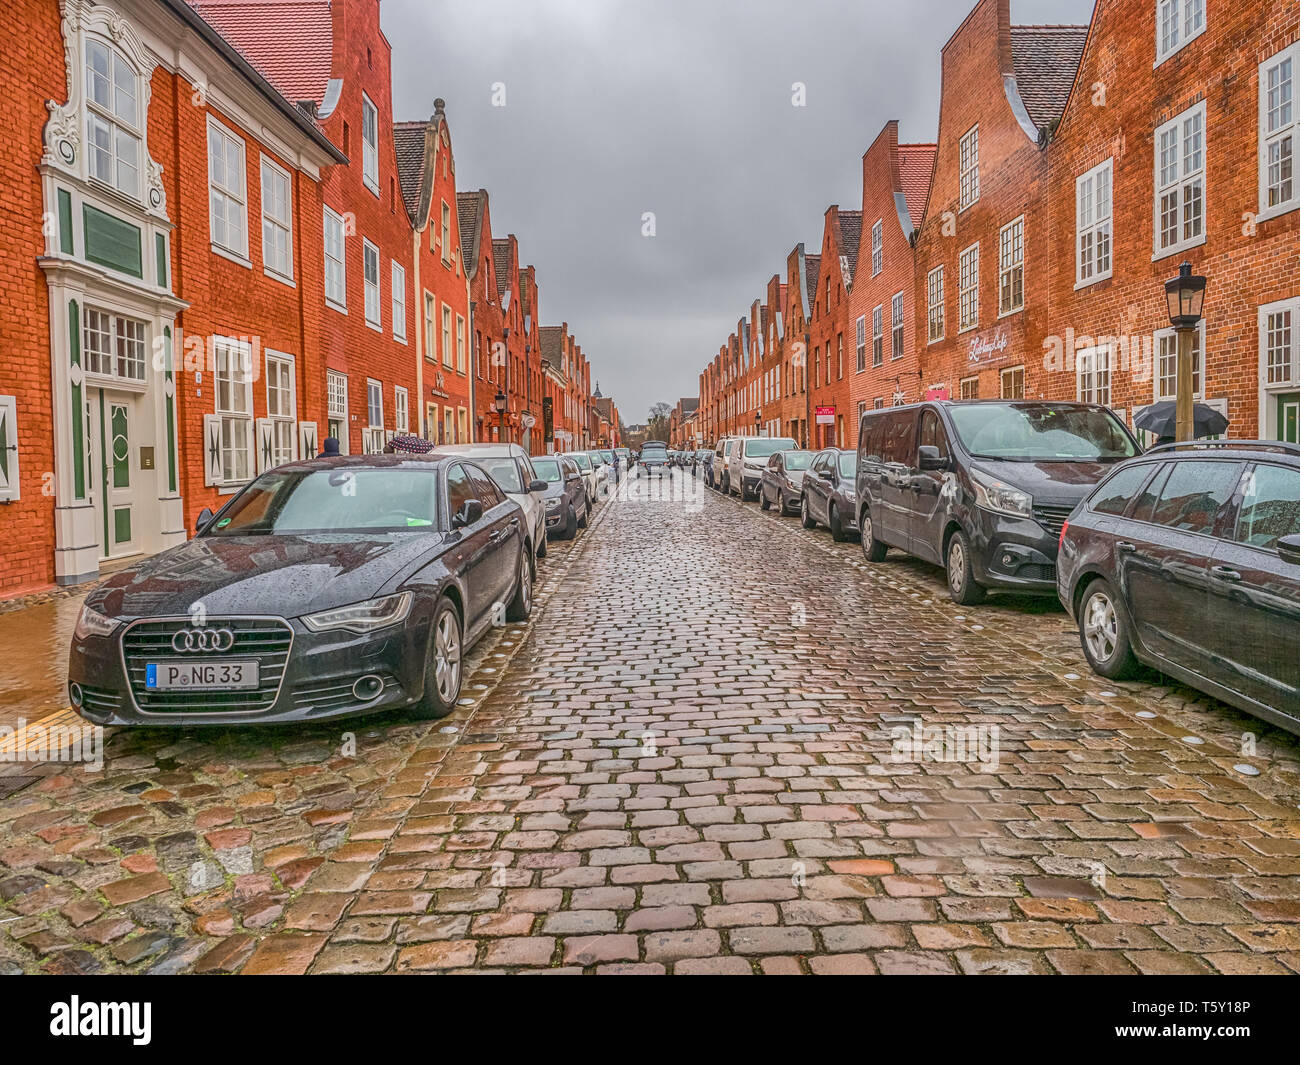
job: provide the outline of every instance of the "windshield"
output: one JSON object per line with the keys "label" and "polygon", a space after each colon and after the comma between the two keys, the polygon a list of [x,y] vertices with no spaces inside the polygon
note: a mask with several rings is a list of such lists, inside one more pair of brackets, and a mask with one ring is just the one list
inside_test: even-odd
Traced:
{"label": "windshield", "polygon": [[667,449],[661,446],[654,447],[648,445],[642,448],[641,455],[641,460],[654,459],[660,461],[666,460],[667,456]]}
{"label": "windshield", "polygon": [[838,461],[839,472],[841,476],[848,478],[854,477],[856,473],[857,463],[857,457],[855,452],[845,452],[840,455]]}
{"label": "windshield", "polygon": [[306,471],[298,470],[266,473],[253,482],[204,533],[219,536],[296,534],[314,532],[356,532],[370,530],[425,529],[436,524],[437,514],[438,476],[434,469],[374,469],[347,467]]}
{"label": "windshield", "polygon": [[757,458],[764,458],[769,457],[779,451],[795,448],[795,442],[790,439],[759,439],[747,440],[744,445],[744,453],[746,457]]}
{"label": "windshield", "polygon": [[597,453],[604,462],[608,463],[612,463],[614,459],[613,453],[608,451],[601,451]]}
{"label": "windshield", "polygon": [[1043,403],[979,404],[956,404],[948,408],[959,438],[973,457],[1009,461],[1110,461],[1130,458],[1137,453],[1136,445],[1111,413],[1097,408]]}
{"label": "windshield", "polygon": [[507,493],[521,494],[525,491],[517,463],[511,458],[480,458],[476,460],[489,474],[501,489]]}
{"label": "windshield", "polygon": [[580,469],[584,471],[589,471],[592,467],[590,459],[587,455],[579,453],[573,453],[569,455],[577,464]]}
{"label": "windshield", "polygon": [[789,451],[784,454],[783,462],[787,471],[798,471],[808,469],[814,456],[812,451]]}
{"label": "windshield", "polygon": [[558,460],[551,458],[533,458],[532,463],[537,477],[550,483],[562,482],[562,478]]}

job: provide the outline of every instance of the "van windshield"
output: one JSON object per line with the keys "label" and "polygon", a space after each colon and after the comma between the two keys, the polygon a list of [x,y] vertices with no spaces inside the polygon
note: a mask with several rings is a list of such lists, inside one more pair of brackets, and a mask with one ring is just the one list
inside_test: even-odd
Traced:
{"label": "van windshield", "polygon": [[993,404],[953,404],[948,411],[961,442],[973,457],[1006,461],[1115,461],[1130,458],[1138,453],[1133,440],[1110,411],[1068,404],[1034,403]]}
{"label": "van windshield", "polygon": [[779,451],[796,448],[797,444],[794,440],[787,438],[759,438],[746,441],[744,445],[744,453],[747,457],[756,458],[768,457]]}

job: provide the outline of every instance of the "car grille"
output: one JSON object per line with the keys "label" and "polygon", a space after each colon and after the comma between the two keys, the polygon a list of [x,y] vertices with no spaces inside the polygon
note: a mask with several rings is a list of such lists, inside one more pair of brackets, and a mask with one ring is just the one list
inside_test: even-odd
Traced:
{"label": "car grille", "polygon": [[[352,693],[356,677],[350,677],[341,681],[298,685],[293,692],[294,709],[324,713],[344,709],[351,706],[364,707],[375,700],[361,701]],[[383,694],[387,695],[398,687],[398,679],[390,672],[381,672],[377,674],[384,682]]]}
{"label": "car grille", "polygon": [[1051,505],[1040,505],[1033,506],[1033,516],[1036,521],[1053,535],[1059,537],[1065,522],[1074,508],[1073,506]]}
{"label": "car grille", "polygon": [[[149,713],[254,713],[267,710],[274,704],[284,675],[293,635],[287,622],[272,618],[214,618],[207,619],[205,627],[228,628],[235,634],[234,644],[229,650],[219,653],[178,655],[172,646],[172,638],[178,632],[190,628],[189,619],[138,622],[129,626],[122,636],[123,658],[132,693],[141,711]],[[165,658],[179,658],[198,661],[204,658],[256,658],[259,663],[259,688],[239,691],[149,691],[145,685],[147,663]]]}

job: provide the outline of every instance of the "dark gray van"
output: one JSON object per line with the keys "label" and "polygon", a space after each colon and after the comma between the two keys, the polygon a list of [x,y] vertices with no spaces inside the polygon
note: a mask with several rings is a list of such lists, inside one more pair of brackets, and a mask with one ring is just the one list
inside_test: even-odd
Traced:
{"label": "dark gray van", "polygon": [[1114,464],[1136,456],[1141,450],[1125,426],[1106,407],[1082,403],[1015,400],[935,401],[865,412],[860,423],[856,484],[862,551],[869,561],[880,562],[890,546],[946,568],[950,596],[963,606],[981,601],[988,589],[1055,595],[1057,541],[1066,518]]}

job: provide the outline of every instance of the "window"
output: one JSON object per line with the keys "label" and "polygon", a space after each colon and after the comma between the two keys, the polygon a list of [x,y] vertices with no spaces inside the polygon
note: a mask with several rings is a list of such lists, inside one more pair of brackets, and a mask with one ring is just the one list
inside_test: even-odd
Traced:
{"label": "window", "polygon": [[436,329],[436,301],[432,294],[425,291],[424,331],[425,357],[431,361],[436,361],[437,356]]}
{"label": "window", "polygon": [[108,313],[87,305],[83,310],[82,323],[83,365],[85,372],[137,381],[145,381],[146,322]]}
{"label": "window", "polygon": [[1106,346],[1080,350],[1076,356],[1077,384],[1077,397],[1080,402],[1108,405],[1110,401],[1110,349]]}
{"label": "window", "polygon": [[395,339],[405,342],[407,334],[406,311],[406,277],[404,267],[395,261],[391,262],[391,299],[392,329]]}
{"label": "window", "polygon": [[264,155],[261,161],[261,173],[263,260],[265,271],[290,280],[293,276],[291,227],[292,221],[292,207],[290,179],[288,173]]}
{"label": "window", "polygon": [[1094,497],[1089,507],[1094,512],[1113,515],[1122,515],[1126,510],[1130,501],[1146,481],[1152,470],[1152,463],[1142,463],[1121,469],[1107,479]]}
{"label": "window", "polygon": [[295,420],[296,414],[294,364],[292,358],[268,353],[266,361],[267,416],[271,421],[271,454],[267,468],[291,461],[294,457]]}
{"label": "window", "polygon": [[462,374],[466,372],[465,321],[464,316],[456,315],[456,370]]}
{"label": "window", "polygon": [[959,382],[959,398],[962,400],[970,400],[979,398],[979,378],[976,376],[965,378]]}
{"label": "window", "polygon": [[883,363],[883,306],[879,305],[872,310],[872,337],[873,341],[872,358],[872,365],[879,368]]}
{"label": "window", "polygon": [[1173,252],[1204,242],[1204,224],[1205,104],[1202,102],[1157,129],[1155,135],[1155,248],[1157,255]]}
{"label": "window", "polygon": [[1300,381],[1300,354],[1297,350],[1297,343],[1300,339],[1300,331],[1293,328],[1296,317],[1300,312],[1300,303],[1293,302],[1262,309],[1260,313],[1261,325],[1260,347],[1263,353],[1265,381],[1266,385],[1285,385]]}
{"label": "window", "polygon": [[363,150],[362,156],[363,182],[375,195],[379,195],[378,114],[376,107],[363,92],[362,103],[362,128]]}
{"label": "window", "polygon": [[883,266],[883,221],[878,219],[872,226],[871,235],[872,275],[873,277],[882,272]]}
{"label": "window", "polygon": [[348,381],[345,375],[332,371],[327,371],[327,435],[338,440],[342,453],[347,453],[349,437],[348,428]]}
{"label": "window", "polygon": [[1002,399],[1023,399],[1025,392],[1025,373],[1024,366],[1003,369],[1000,373],[1000,395]]}
{"label": "window", "polygon": [[20,481],[17,420],[17,397],[12,395],[0,396],[0,500],[11,501],[20,499]]}
{"label": "window", "polygon": [[866,365],[866,319],[864,315],[858,317],[855,324],[856,354],[856,372],[864,372]]}
{"label": "window", "polygon": [[977,327],[979,318],[978,267],[979,246],[978,242],[961,252],[959,262],[959,332]]}
{"label": "window", "polygon": [[843,380],[843,337],[841,332],[837,337],[836,343],[837,347],[836,363],[837,373],[837,380]]}
{"label": "window", "polygon": [[876,397],[873,402],[873,409],[879,410],[885,408],[885,401],[883,397]]}
{"label": "window", "polygon": [[1190,532],[1208,534],[1212,532],[1219,512],[1227,500],[1231,498],[1242,468],[1240,463],[1206,460],[1184,460],[1173,464],[1149,519],[1154,523]]}
{"label": "window", "polygon": [[123,55],[102,41],[88,39],[86,46],[87,153],[89,177],[105,184],[134,200],[140,200],[140,159],[142,152],[141,124],[137,73]]}
{"label": "window", "polygon": [[326,206],[324,212],[324,266],[325,294],[327,302],[342,310],[346,308],[345,228],[342,217]]}
{"label": "window", "polygon": [[1290,210],[1300,205],[1294,175],[1295,143],[1297,132],[1295,109],[1295,74],[1300,55],[1300,41],[1261,64],[1259,75],[1260,95],[1260,212],[1266,216]]}
{"label": "window", "polygon": [[449,206],[444,200],[441,205],[441,225],[440,230],[441,258],[444,263],[451,263],[450,234],[451,215]]}
{"label": "window", "polygon": [[380,292],[379,270],[380,256],[378,248],[368,240],[363,240],[364,311],[367,324],[376,329],[381,329]]}
{"label": "window", "polygon": [[1076,179],[1076,288],[1111,276],[1112,208],[1112,160],[1108,160]]}
{"label": "window", "polygon": [[960,209],[964,210],[978,200],[980,191],[979,180],[979,159],[978,126],[974,126],[962,137],[959,145],[960,197]]}
{"label": "window", "polygon": [[209,116],[208,125],[209,185],[210,197],[210,234],[213,245],[241,258],[247,258],[245,143]]}
{"label": "window", "polygon": [[216,403],[215,411],[220,421],[221,483],[228,484],[244,482],[251,478],[254,468],[252,386],[253,373],[251,348],[248,344],[219,336],[214,342]]}
{"label": "window", "polygon": [[1300,470],[1269,464],[1259,464],[1247,478],[1234,538],[1239,542],[1266,549],[1275,549],[1279,539],[1300,534]]}
{"label": "window", "polygon": [[1022,215],[1002,228],[999,234],[999,315],[1006,315],[1022,309],[1024,305],[1024,219]]}
{"label": "window", "polygon": [[385,443],[382,383],[373,379],[367,379],[367,427],[365,452],[370,453],[382,452]]}
{"label": "window", "polygon": [[1205,27],[1205,0],[1156,0],[1156,45],[1157,65],[1201,33]]}
{"label": "window", "polygon": [[[1155,337],[1157,347],[1156,386],[1155,400],[1177,399],[1178,335],[1173,329],[1156,332]],[[1203,347],[1204,321],[1193,334],[1192,352],[1193,372],[1193,395],[1199,400],[1203,395]]]}
{"label": "window", "polygon": [[444,304],[442,308],[442,360],[444,365],[450,368],[453,364],[452,335],[452,312],[450,307]]}
{"label": "window", "polygon": [[891,355],[892,359],[901,359],[904,353],[904,300],[903,293],[899,292],[892,297],[891,304],[891,322],[892,346]]}
{"label": "window", "polygon": [[933,342],[944,338],[944,266],[938,266],[927,274],[927,308],[928,342]]}

